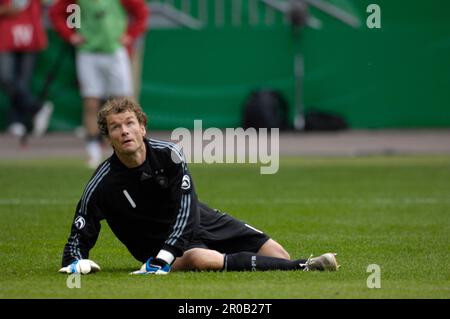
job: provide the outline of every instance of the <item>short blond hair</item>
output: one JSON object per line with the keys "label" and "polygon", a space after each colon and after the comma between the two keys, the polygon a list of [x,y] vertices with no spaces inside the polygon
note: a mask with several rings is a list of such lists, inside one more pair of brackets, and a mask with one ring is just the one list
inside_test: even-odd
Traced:
{"label": "short blond hair", "polygon": [[137,102],[130,98],[117,98],[115,99],[108,100],[98,113],[97,118],[97,122],[100,133],[104,136],[108,136],[107,117],[112,114],[116,114],[121,113],[128,111],[135,113],[139,123],[145,127],[146,127],[147,123],[147,115],[143,111],[141,107]]}

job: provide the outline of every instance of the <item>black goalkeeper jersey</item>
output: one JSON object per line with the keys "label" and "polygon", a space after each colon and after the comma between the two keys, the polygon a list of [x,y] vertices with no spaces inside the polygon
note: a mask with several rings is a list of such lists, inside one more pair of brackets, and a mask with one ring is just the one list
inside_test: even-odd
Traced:
{"label": "black goalkeeper jersey", "polygon": [[163,141],[151,139],[145,139],[145,144],[147,149],[145,162],[137,168],[127,168],[114,154],[99,166],[86,186],[78,203],[73,222],[69,239],[65,246],[61,265],[66,266],[77,259],[87,259],[91,248],[95,245],[101,226],[100,221],[104,219],[117,237],[137,260],[144,262],[150,257],[155,256],[162,249],[169,251],[176,257],[181,256],[194,235],[199,223],[198,201],[192,180],[187,168],[183,155],[177,145]]}

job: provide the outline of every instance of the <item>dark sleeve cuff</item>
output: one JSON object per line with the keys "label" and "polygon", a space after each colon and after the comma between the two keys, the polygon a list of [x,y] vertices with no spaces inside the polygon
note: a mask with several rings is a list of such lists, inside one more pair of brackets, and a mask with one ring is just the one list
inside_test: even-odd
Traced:
{"label": "dark sleeve cuff", "polygon": [[179,257],[183,255],[183,251],[180,249],[174,246],[168,245],[166,244],[160,249],[165,250],[173,254],[173,256],[178,257]]}

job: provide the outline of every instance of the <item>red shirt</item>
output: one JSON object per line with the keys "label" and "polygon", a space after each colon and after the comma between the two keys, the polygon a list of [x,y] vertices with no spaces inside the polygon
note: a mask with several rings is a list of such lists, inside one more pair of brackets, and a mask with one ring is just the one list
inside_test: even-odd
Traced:
{"label": "red shirt", "polygon": [[[33,52],[34,51],[41,51],[47,47],[47,36],[42,24],[41,17],[41,5],[40,0],[30,0],[27,6],[17,14],[0,16],[0,52],[23,51]],[[11,0],[0,0],[0,5],[7,5],[11,3]]]}

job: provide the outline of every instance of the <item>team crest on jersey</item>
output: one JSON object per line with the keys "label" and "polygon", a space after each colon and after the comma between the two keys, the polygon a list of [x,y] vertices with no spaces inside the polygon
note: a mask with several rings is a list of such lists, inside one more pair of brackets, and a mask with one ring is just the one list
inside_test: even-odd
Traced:
{"label": "team crest on jersey", "polygon": [[191,188],[191,184],[190,179],[188,175],[184,175],[182,181],[181,188],[184,190],[189,190]]}
{"label": "team crest on jersey", "polygon": [[78,216],[75,220],[74,223],[75,227],[80,230],[83,229],[86,223],[84,218],[82,216]]}

